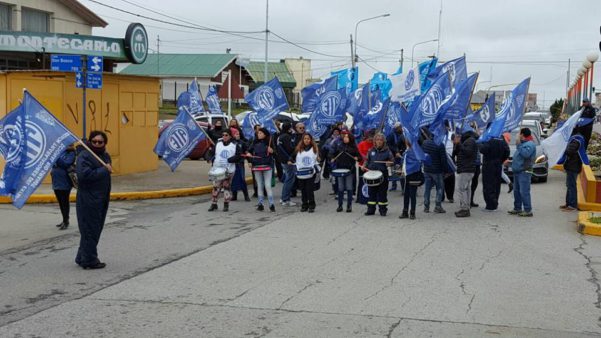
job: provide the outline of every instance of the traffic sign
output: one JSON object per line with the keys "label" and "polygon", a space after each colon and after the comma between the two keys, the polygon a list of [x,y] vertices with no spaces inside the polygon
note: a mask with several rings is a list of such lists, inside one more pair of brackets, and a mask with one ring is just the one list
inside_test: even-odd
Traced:
{"label": "traffic sign", "polygon": [[82,88],[83,86],[83,73],[81,72],[76,72],[75,80],[77,89],[78,88]]}
{"label": "traffic sign", "polygon": [[101,56],[88,56],[87,61],[87,70],[93,72],[102,72],[103,68],[103,57]]}
{"label": "traffic sign", "polygon": [[51,70],[56,71],[72,71],[77,72],[81,70],[82,64],[80,55],[69,55],[55,54],[51,56]]}
{"label": "traffic sign", "polygon": [[102,74],[92,73],[87,73],[87,88],[94,89],[101,89],[102,87]]}

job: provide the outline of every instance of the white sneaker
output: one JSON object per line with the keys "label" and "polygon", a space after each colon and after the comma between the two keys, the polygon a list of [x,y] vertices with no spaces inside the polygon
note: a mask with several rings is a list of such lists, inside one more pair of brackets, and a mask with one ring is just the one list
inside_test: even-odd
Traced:
{"label": "white sneaker", "polygon": [[282,203],[283,206],[292,207],[297,205],[296,203],[291,201],[287,201],[287,202]]}

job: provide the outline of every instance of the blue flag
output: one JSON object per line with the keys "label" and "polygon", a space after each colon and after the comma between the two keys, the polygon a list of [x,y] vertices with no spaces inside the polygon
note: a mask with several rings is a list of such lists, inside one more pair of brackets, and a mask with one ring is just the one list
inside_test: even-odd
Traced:
{"label": "blue flag", "polygon": [[254,127],[257,125],[264,127],[271,133],[276,133],[277,129],[275,125],[272,120],[268,120],[263,123],[262,124],[258,116],[258,113],[254,112],[248,112],[241,123],[241,127],[244,134],[248,139],[254,139]]}
{"label": "blue flag", "polygon": [[189,111],[193,116],[199,113],[204,112],[203,102],[201,94],[196,79],[194,79],[190,85],[188,89],[189,97]]}
{"label": "blue flag", "polygon": [[496,114],[493,121],[489,127],[482,135],[477,142],[485,142],[493,138],[500,137],[503,132],[512,130],[516,128],[521,120],[525,106],[529,86],[530,78],[527,78],[512,90],[509,95],[505,100],[500,110]]}
{"label": "blue flag", "polygon": [[344,121],[347,104],[346,103],[346,88],[341,88],[341,89],[323,92],[319,97],[319,103],[313,113],[313,114],[317,114],[316,117],[320,124],[325,125],[330,125],[340,121]]}
{"label": "blue flag", "polygon": [[319,139],[327,130],[329,126],[326,124],[321,123],[317,117],[319,115],[315,112],[313,112],[310,117],[307,121],[306,126],[306,132],[312,135],[314,139]]}
{"label": "blue flag", "polygon": [[436,57],[430,60],[422,62],[418,65],[420,76],[421,89],[421,93],[425,93],[428,90],[432,83],[437,77],[437,75],[433,78],[429,78],[429,76],[436,68],[438,60]]}
{"label": "blue flag", "polygon": [[212,114],[224,114],[221,110],[220,103],[216,88],[214,85],[210,85],[206,96],[206,100],[208,107],[209,112]]}
{"label": "blue flag", "polygon": [[350,93],[358,88],[358,67],[353,68],[345,69],[342,70],[331,72],[331,76],[337,78],[337,89],[346,88],[347,93]]}
{"label": "blue flag", "polygon": [[185,107],[184,111],[179,113],[174,121],[163,131],[154,148],[154,152],[161,157],[168,165],[173,172],[181,162],[194,148],[198,143],[206,138],[205,134]]}
{"label": "blue flag", "polygon": [[384,134],[387,136],[391,134],[394,130],[394,127],[397,122],[401,124],[403,111],[405,108],[398,102],[391,102],[388,108],[388,112],[386,114],[386,120],[384,124]]}
{"label": "blue flag", "polygon": [[302,89],[301,93],[303,100],[301,108],[303,112],[311,112],[315,111],[319,104],[321,94],[327,91],[333,91],[337,89],[337,77],[330,77],[320,83],[314,83]]}
{"label": "blue flag", "polygon": [[418,142],[419,138],[419,128],[415,128],[411,124],[411,117],[409,112],[401,105],[399,117],[400,116],[403,132],[405,138],[411,146],[417,159],[422,162],[431,163],[431,159],[429,155],[424,153],[421,147]]}
{"label": "blue flag", "polygon": [[411,125],[417,129],[430,124],[434,121],[437,116],[437,114],[442,103],[450,99],[452,92],[450,85],[450,77],[443,73],[433,84],[426,93],[419,97],[420,98],[411,105]]}
{"label": "blue flag", "polygon": [[388,99],[383,101],[379,100],[379,96],[376,94],[376,102],[367,113],[364,117],[363,122],[363,130],[379,129],[383,126],[384,120],[390,104],[390,100]]}
{"label": "blue flag", "polygon": [[190,93],[186,91],[187,92],[183,92],[178,96],[176,105],[177,107],[178,113],[184,111],[184,107],[188,109],[189,111],[190,105]]}
{"label": "blue flag", "polygon": [[475,122],[479,129],[483,129],[494,119],[495,113],[495,95],[491,95],[480,109],[468,116],[467,122]]}
{"label": "blue flag", "polygon": [[467,78],[467,70],[466,61],[464,56],[445,62],[440,70],[439,76],[443,74],[448,74],[450,79],[451,84],[451,88],[455,89],[457,86]]}
{"label": "blue flag", "polygon": [[38,187],[51,169],[58,158],[68,146],[78,140],[70,131],[36,100],[29,92],[25,91],[22,103],[19,107],[0,120],[0,152],[7,162],[0,180],[0,195],[6,195],[10,196],[15,207],[22,208],[28,198]]}
{"label": "blue flag", "polygon": [[456,87],[454,92],[444,113],[444,118],[451,120],[457,120],[462,119],[467,116],[467,114],[473,90],[479,75],[478,73],[474,73],[464,80]]}
{"label": "blue flag", "polygon": [[254,111],[258,113],[258,117],[262,124],[264,124],[268,121],[276,117],[281,111],[285,111],[289,108],[285,94],[281,85],[277,77],[274,77],[273,79],[257,88],[245,97],[246,101]]}
{"label": "blue flag", "polygon": [[383,101],[387,100],[389,97],[389,93],[392,88],[392,84],[388,77],[387,73],[380,72],[376,72],[373,76],[369,83],[370,88],[372,92],[379,91],[380,96],[379,99]]}

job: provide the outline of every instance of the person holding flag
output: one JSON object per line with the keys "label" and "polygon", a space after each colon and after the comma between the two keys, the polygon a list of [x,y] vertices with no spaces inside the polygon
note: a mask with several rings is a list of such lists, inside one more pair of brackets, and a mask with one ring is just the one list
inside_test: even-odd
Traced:
{"label": "person holding flag", "polygon": [[468,130],[461,135],[456,135],[454,140],[455,146],[454,152],[456,153],[457,162],[458,186],[458,190],[460,205],[460,209],[455,213],[456,217],[470,217],[471,191],[471,187],[472,179],[476,170],[476,160],[478,148],[476,142],[476,135],[472,130]]}
{"label": "person holding flag", "polygon": [[578,210],[577,176],[581,172],[583,163],[589,165],[589,160],[585,150],[586,141],[579,129],[583,127],[575,127],[569,140],[568,144],[562,157],[559,159],[558,164],[563,164],[563,167],[566,174],[566,203],[560,207],[561,210],[568,211]]}
{"label": "person holding flag", "polygon": [[503,163],[510,157],[510,150],[506,141],[501,137],[496,137],[480,144],[479,150],[482,155],[482,191],[484,200],[486,205],[483,211],[496,211],[498,206],[498,201],[500,193],[503,170]]}
{"label": "person holding flag", "polygon": [[588,148],[589,141],[591,137],[594,122],[594,118],[596,117],[596,111],[594,107],[592,107],[590,99],[585,97],[583,100],[581,117],[583,118],[590,119],[590,122],[588,124],[580,126],[579,129],[582,136],[584,139],[585,143],[584,147],[586,151]]}
{"label": "person holding flag", "polygon": [[76,200],[77,217],[80,234],[80,243],[75,262],[85,269],[102,269],[107,265],[98,259],[97,247],[104,225],[109,206],[111,187],[111,174],[113,170],[110,156],[106,151],[108,136],[103,131],[92,131],[89,136],[88,149],[80,145],[77,150],[76,170],[78,182],[78,188]]}
{"label": "person holding flag", "polygon": [[231,133],[228,129],[222,130],[222,137],[216,145],[213,158],[213,167],[225,169],[226,175],[225,179],[215,180],[213,184],[211,205],[208,211],[214,211],[218,209],[218,200],[220,192],[223,190],[224,201],[223,210],[225,212],[229,211],[229,203],[232,197],[230,189],[232,179],[235,172],[235,164],[239,161],[241,154],[241,150],[240,146],[233,142]]}
{"label": "person holding flag", "polygon": [[250,157],[251,166],[257,185],[258,202],[257,207],[258,212],[264,210],[263,201],[264,203],[264,190],[266,191],[269,204],[269,208],[271,212],[275,212],[274,200],[271,183],[273,174],[274,151],[271,147],[271,139],[272,137],[266,128],[260,128],[257,132],[256,137],[249,148],[247,156]]}
{"label": "person holding flag", "polygon": [[514,182],[514,208],[507,212],[512,215],[518,215],[522,217],[533,217],[530,190],[532,168],[536,155],[536,148],[529,128],[522,128],[516,141],[516,149],[513,155],[511,167],[513,172]]}

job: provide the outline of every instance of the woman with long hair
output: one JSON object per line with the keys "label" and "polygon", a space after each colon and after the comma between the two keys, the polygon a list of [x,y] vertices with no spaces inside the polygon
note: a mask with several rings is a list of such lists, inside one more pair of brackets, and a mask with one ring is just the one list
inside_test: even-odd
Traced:
{"label": "woman with long hair", "polygon": [[264,211],[264,190],[266,190],[270,211],[275,213],[275,207],[271,183],[273,174],[273,164],[274,160],[273,155],[273,149],[271,146],[271,136],[269,132],[266,128],[261,128],[256,132],[256,137],[250,147],[248,152],[250,157],[250,161],[257,185],[258,200],[257,211]]}
{"label": "woman with long hair", "polygon": [[376,206],[378,207],[381,216],[386,216],[388,207],[387,193],[388,189],[388,166],[391,166],[394,162],[394,158],[392,153],[386,144],[386,139],[384,135],[379,133],[374,136],[374,146],[369,150],[363,171],[380,171],[382,174],[382,181],[377,185],[368,187],[368,193],[369,197],[368,202],[368,208],[365,215],[369,216],[375,214]]}
{"label": "woman with long hair", "polygon": [[312,136],[308,133],[304,133],[301,139],[291,157],[294,162],[290,161],[288,164],[296,166],[296,174],[298,182],[298,186],[301,191],[302,201],[301,212],[307,211],[311,213],[314,212],[316,206],[314,194],[315,184],[315,177],[317,173],[316,167],[318,160],[318,148]]}
{"label": "woman with long hair", "polygon": [[331,161],[335,168],[331,174],[336,178],[337,184],[337,193],[338,205],[337,212],[341,212],[343,208],[344,193],[346,192],[347,196],[347,205],[346,212],[352,212],[353,189],[353,185],[356,174],[356,163],[359,159],[360,155],[353,136],[347,131],[343,131],[341,134],[341,142],[335,145],[330,156],[332,159]]}
{"label": "woman with long hair", "polygon": [[[245,169],[244,165],[245,159],[242,156],[236,163],[236,168],[235,173],[233,177],[231,186],[232,196],[231,201],[237,201],[238,191],[242,191],[245,201],[250,201],[246,180]],[[240,148],[241,153],[245,153],[249,146],[247,142],[242,139],[238,129],[231,127],[230,130],[233,140]]]}

